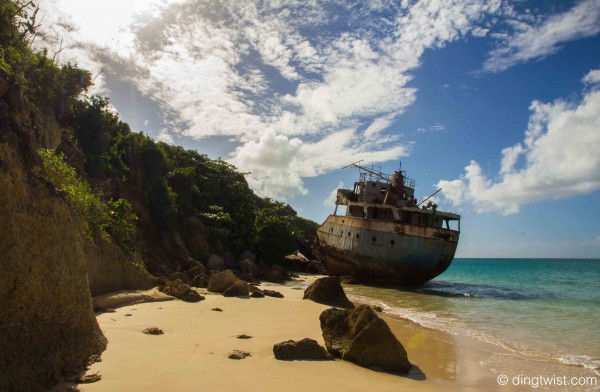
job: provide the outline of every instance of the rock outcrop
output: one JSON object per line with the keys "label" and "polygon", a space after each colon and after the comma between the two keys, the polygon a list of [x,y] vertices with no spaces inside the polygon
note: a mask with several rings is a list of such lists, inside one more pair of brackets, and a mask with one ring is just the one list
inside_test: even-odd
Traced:
{"label": "rock outcrop", "polygon": [[184,283],[179,279],[176,280],[168,281],[158,289],[164,293],[172,296],[182,300],[186,302],[198,302],[205,299],[204,297],[194,290],[188,284]]}
{"label": "rock outcrop", "polygon": [[335,357],[352,362],[367,368],[378,368],[389,372],[406,373],[412,368],[408,359],[407,354],[403,346],[393,334],[387,324],[367,305],[360,305],[353,309],[349,310],[331,308],[322,312],[320,316],[321,327],[327,350]]}
{"label": "rock outcrop", "polygon": [[[126,254],[122,249],[112,243],[101,240],[96,242],[86,239],[83,245],[91,295],[96,296],[116,291],[128,289],[135,290],[142,290],[149,289],[154,286],[151,275],[143,268],[143,263],[140,256]],[[135,267],[136,257],[138,267]]]}
{"label": "rock outcrop", "polygon": [[206,267],[207,270],[210,271],[214,270],[219,271],[224,271],[226,268],[223,258],[215,254],[211,254],[207,262]]}
{"label": "rock outcrop", "polygon": [[195,277],[199,275],[203,277],[206,273],[206,268],[202,264],[198,264],[191,268],[185,273],[189,279],[194,280]]}
{"label": "rock outcrop", "polygon": [[345,308],[352,308],[355,306],[348,299],[340,283],[339,277],[326,277],[315,280],[305,291],[303,298],[312,300],[312,301],[336,307]]}
{"label": "rock outcrop", "polygon": [[261,268],[257,266],[252,260],[248,259],[244,259],[239,262],[239,267],[241,272],[243,273],[252,274],[252,276],[257,277],[261,276],[262,274]]}
{"label": "rock outcrop", "polygon": [[299,341],[290,340],[273,345],[273,352],[276,359],[283,360],[332,360],[333,358],[325,349],[325,348],[319,345],[317,341],[309,338],[306,338]]}
{"label": "rock outcrop", "polygon": [[284,298],[284,295],[281,293],[277,291],[273,290],[268,290],[266,289],[261,291],[264,296],[267,296],[275,298]]}
{"label": "rock outcrop", "polygon": [[0,224],[0,391],[45,390],[61,379],[61,375],[85,367],[90,356],[101,353],[106,348],[106,341],[100,330],[93,312],[83,249],[82,224],[71,212],[67,204],[50,185],[36,174],[40,166],[33,137],[35,124],[21,92],[13,86],[2,97],[0,104]]}
{"label": "rock outcrop", "polygon": [[219,293],[223,293],[227,288],[238,280],[234,273],[230,270],[226,270],[221,272],[216,273],[210,276],[210,279],[208,283],[208,291],[213,292]]}
{"label": "rock outcrop", "polygon": [[250,291],[249,286],[245,281],[239,280],[232,284],[223,291],[223,296],[228,297],[244,296],[248,296]]}

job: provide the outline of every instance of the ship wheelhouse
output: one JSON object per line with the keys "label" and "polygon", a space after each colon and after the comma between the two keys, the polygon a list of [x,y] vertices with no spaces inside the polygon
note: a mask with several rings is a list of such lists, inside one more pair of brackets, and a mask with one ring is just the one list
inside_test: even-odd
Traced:
{"label": "ship wheelhouse", "polygon": [[[452,213],[438,211],[435,203],[417,203],[414,194],[415,181],[406,177],[404,172],[395,172],[392,178],[395,176],[396,181],[391,181],[368,179],[363,176],[354,185],[353,189],[338,189],[335,210],[333,215],[337,216],[342,215],[361,219],[397,223],[416,226],[423,226],[460,232],[460,216]],[[402,180],[402,186],[396,185]]]}

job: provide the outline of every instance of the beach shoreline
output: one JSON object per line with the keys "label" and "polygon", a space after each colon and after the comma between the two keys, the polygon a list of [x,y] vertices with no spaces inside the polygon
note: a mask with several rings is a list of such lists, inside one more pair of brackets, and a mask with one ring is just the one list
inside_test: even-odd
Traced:
{"label": "beach shoreline", "polygon": [[[91,365],[86,375],[99,374],[101,381],[77,386],[83,391],[107,391],[118,390],[139,391],[219,389],[270,390],[331,390],[362,391],[366,390],[393,391],[404,388],[416,391],[518,390],[509,386],[500,386],[493,371],[480,365],[502,352],[501,348],[427,328],[405,319],[380,313],[408,352],[409,359],[414,366],[409,375],[398,375],[367,369],[345,361],[279,361],[274,358],[272,348],[274,344],[291,339],[313,338],[324,346],[318,315],[329,306],[302,299],[304,287],[320,276],[303,275],[299,278],[284,285],[264,283],[260,287],[280,291],[285,297],[281,299],[268,297],[259,299],[230,298],[200,290],[206,299],[197,303],[188,303],[180,301],[146,302],[156,291],[114,294],[118,308],[113,311],[98,314],[97,319],[109,343],[101,361]],[[242,360],[232,360],[227,357],[234,350],[249,352],[251,356]],[[143,334],[142,329],[154,326],[163,330],[165,335],[155,336]],[[128,306],[123,298],[130,296],[135,303]],[[241,334],[253,336],[249,339],[236,339]],[[104,304],[110,303],[111,296],[103,296]]]}
{"label": "beach shoreline", "polygon": [[[186,303],[164,295],[157,290],[120,292],[94,298],[95,306],[110,310],[96,315],[98,321],[109,342],[108,348],[102,355],[102,361],[91,365],[86,375],[100,375],[100,382],[77,385],[81,391],[155,391],[164,390],[193,391],[206,388],[225,389],[303,391],[307,389],[358,391],[370,390],[387,391],[406,389],[417,391],[514,391],[531,389],[532,385],[514,384],[523,375],[540,376],[555,368],[542,360],[536,361],[503,347],[470,336],[458,335],[424,326],[397,314],[379,313],[406,349],[413,368],[408,375],[399,375],[363,368],[345,361],[277,361],[272,352],[273,344],[292,339],[312,338],[324,346],[318,315],[329,306],[302,299],[304,288],[321,276],[302,274],[299,278],[285,284],[263,283],[260,288],[280,291],[285,298],[248,298],[226,297],[199,289],[206,299],[197,303]],[[234,350],[249,352],[251,356],[242,360],[232,360],[227,357]],[[164,336],[143,335],[142,330],[154,326],[163,329]],[[582,368],[566,367],[569,375],[580,376],[587,374]],[[586,390],[585,387],[560,387],[540,388],[547,390]],[[250,339],[236,339],[241,334],[248,335]]]}

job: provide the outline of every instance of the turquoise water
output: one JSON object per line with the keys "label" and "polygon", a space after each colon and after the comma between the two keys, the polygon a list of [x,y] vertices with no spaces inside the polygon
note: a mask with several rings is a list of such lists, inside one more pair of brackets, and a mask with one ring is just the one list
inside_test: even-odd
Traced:
{"label": "turquoise water", "polygon": [[427,327],[443,330],[455,334],[469,335],[507,348],[516,352],[552,360],[567,365],[584,367],[598,373],[600,368],[600,339],[598,335],[600,328],[600,260],[540,259],[455,259],[449,269],[443,274],[420,288],[414,289],[349,285],[345,287],[350,299],[381,305],[390,313],[410,319]]}

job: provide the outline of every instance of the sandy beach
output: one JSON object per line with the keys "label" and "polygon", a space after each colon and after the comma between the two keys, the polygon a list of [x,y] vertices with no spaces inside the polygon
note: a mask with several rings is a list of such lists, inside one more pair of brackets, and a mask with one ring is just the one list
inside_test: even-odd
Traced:
{"label": "sandy beach", "polygon": [[[482,367],[481,363],[501,352],[500,348],[466,338],[461,338],[425,328],[406,320],[383,316],[406,349],[410,360],[415,365],[409,375],[403,376],[370,370],[342,360],[328,361],[279,361],[274,358],[272,348],[274,344],[291,339],[313,338],[324,345],[319,322],[319,315],[327,306],[303,299],[303,285],[311,282],[316,276],[302,276],[302,280],[280,285],[265,283],[260,287],[276,290],[285,295],[283,299],[269,297],[258,299],[228,298],[200,290],[206,299],[198,303],[188,303],[177,300],[162,302],[149,302],[119,307],[115,311],[99,314],[98,321],[109,343],[101,361],[92,365],[87,374],[99,374],[102,378],[98,382],[78,385],[82,391],[184,391],[211,390],[279,391],[333,390],[354,391],[387,391],[410,390],[420,391],[511,390],[497,385],[495,373]],[[227,357],[234,350],[248,351],[252,355],[242,360],[232,360]],[[136,295],[137,300],[147,300],[156,295],[159,300],[167,299],[151,291]],[[144,334],[142,330],[154,326],[163,330],[165,334],[156,336]],[[117,304],[123,304],[123,298],[132,293],[114,296]],[[104,307],[111,305],[110,295],[102,299]],[[237,339],[240,334],[250,335],[251,339]]]}

